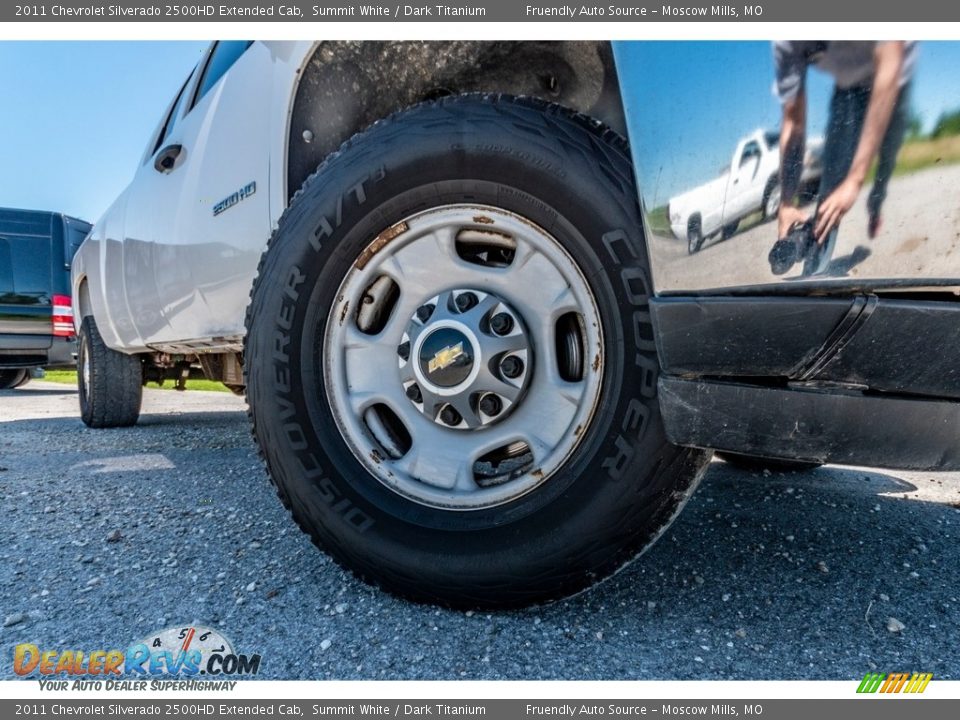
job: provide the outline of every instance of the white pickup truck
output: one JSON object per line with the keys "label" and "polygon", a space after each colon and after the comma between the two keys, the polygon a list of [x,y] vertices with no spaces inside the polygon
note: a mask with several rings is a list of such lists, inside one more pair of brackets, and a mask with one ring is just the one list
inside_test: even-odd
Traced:
{"label": "white pickup truck", "polygon": [[[687,240],[689,254],[700,250],[706,238],[719,233],[726,239],[735,233],[742,219],[760,210],[764,219],[771,218],[778,212],[780,201],[779,174],[779,132],[757,130],[740,140],[728,167],[723,168],[719,177],[671,199],[668,204],[667,213],[672,231],[677,238]],[[818,182],[821,174],[822,139],[808,141],[802,176],[803,185],[808,188]]]}
{"label": "white pickup truck", "polygon": [[[650,105],[640,93],[651,68],[665,62],[660,42],[254,42],[229,40],[213,43],[158,120],[129,185],[88,233],[73,261],[71,295],[77,331],[80,416],[92,428],[135,425],[145,382],[201,374],[246,394],[254,438],[280,498],[315,543],[357,576],[407,598],[463,607],[511,608],[568,596],[616,572],[658,538],[690,497],[714,449],[754,457],[928,470],[960,470],[960,384],[953,359],[960,353],[957,302],[943,299],[960,285],[960,265],[948,256],[956,228],[945,229],[938,253],[905,256],[898,241],[873,244],[871,262],[851,279],[842,274],[784,282],[750,242],[727,247],[751,281],[713,276],[706,291],[693,263],[674,263],[642,211],[643,192],[658,181],[647,140],[652,114],[665,107],[689,114],[689,83],[677,81],[662,86],[668,101]],[[760,132],[740,141],[728,176],[672,201],[683,234],[696,211],[701,237],[775,201],[763,191],[778,174],[777,134]],[[899,216],[954,213],[957,193],[949,177],[931,185],[927,197],[898,192]],[[756,88],[768,87],[765,46],[714,43],[710,53],[755,52]],[[702,152],[721,141],[676,134],[656,154]],[[696,87],[715,82],[705,64]],[[820,175],[812,162],[803,177]]]}

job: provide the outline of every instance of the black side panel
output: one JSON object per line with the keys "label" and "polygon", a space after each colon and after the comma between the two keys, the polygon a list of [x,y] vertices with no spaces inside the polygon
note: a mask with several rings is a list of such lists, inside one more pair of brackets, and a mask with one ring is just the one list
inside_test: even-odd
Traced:
{"label": "black side panel", "polygon": [[845,298],[821,297],[723,297],[658,298],[650,303],[663,370],[660,382],[660,400],[669,438],[675,443],[765,457],[926,470],[960,470],[960,303],[948,300],[904,299],[862,295]]}
{"label": "black side panel", "polygon": [[752,378],[764,384],[791,380],[825,384],[832,383],[891,393],[960,399],[960,303],[944,301],[902,300],[863,295],[850,298],[769,297],[659,298],[650,302],[664,374],[676,376],[714,378]]}
{"label": "black side panel", "polygon": [[669,439],[676,444],[745,453],[756,456],[919,470],[960,470],[960,444],[957,439],[960,422],[960,402],[868,395],[864,393],[764,387],[729,382],[696,380],[662,377],[659,384],[660,400]]}
{"label": "black side panel", "polygon": [[[901,301],[881,299],[867,321],[850,339],[844,348],[827,361],[816,375],[816,379],[861,384],[880,391],[941,397],[960,398],[960,304],[943,302]],[[956,436],[960,441],[960,427]]]}
{"label": "black side panel", "polygon": [[788,376],[809,362],[850,310],[853,299],[786,297],[720,297],[714,298],[693,297],[689,298],[658,298],[650,302],[661,362],[665,373],[676,375],[717,376]]}

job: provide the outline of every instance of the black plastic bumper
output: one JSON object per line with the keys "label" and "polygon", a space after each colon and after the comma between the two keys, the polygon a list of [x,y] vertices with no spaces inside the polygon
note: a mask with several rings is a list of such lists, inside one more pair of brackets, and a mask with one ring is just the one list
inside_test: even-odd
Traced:
{"label": "black plastic bumper", "polygon": [[660,383],[660,401],[670,439],[675,443],[768,457],[925,470],[960,470],[960,324],[960,303],[938,300],[862,297],[709,297],[656,299],[651,306],[663,372]]}
{"label": "black plastic bumper", "polygon": [[960,402],[867,395],[862,393],[763,387],[715,381],[687,380],[663,377],[659,383],[660,399],[669,439],[676,444],[742,453],[756,456],[809,461],[919,470],[960,470],[960,444],[957,440],[960,427]]}

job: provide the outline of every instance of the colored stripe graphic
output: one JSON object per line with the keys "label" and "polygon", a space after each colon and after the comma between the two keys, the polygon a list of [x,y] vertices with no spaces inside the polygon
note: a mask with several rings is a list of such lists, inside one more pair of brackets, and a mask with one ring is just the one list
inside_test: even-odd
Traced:
{"label": "colored stripe graphic", "polygon": [[885,676],[881,673],[867,673],[855,692],[864,694],[879,693],[884,694],[907,693],[914,694],[923,693],[932,678],[932,673],[890,673]]}
{"label": "colored stripe graphic", "polygon": [[902,673],[898,676],[895,688],[890,692],[899,693],[909,677],[907,673]]}
{"label": "colored stripe graphic", "polygon": [[915,673],[905,692],[914,693],[922,693],[932,678],[932,673]]}
{"label": "colored stripe graphic", "polygon": [[864,677],[856,692],[859,693],[876,693],[884,677],[881,673],[867,673]]}

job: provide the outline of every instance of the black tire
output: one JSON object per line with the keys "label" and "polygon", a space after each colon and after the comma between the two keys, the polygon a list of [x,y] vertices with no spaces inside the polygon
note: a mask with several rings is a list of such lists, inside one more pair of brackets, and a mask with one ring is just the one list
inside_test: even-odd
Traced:
{"label": "black tire", "polygon": [[29,369],[13,368],[15,369],[0,369],[0,390],[10,389],[14,389],[22,386],[29,382],[31,378]]}
{"label": "black tire", "polygon": [[[86,316],[81,324],[78,342],[78,383],[81,418],[86,425],[92,428],[110,428],[131,426],[137,422],[141,408],[143,380],[142,362],[137,355],[128,355],[111,349],[104,343],[92,316]],[[89,363],[89,374],[84,370],[86,363]]]}
{"label": "black tire", "polygon": [[[779,192],[779,180],[778,176],[772,176],[768,182],[763,194],[761,208],[761,216],[764,221],[775,219],[779,210],[781,200]],[[776,200],[775,204],[771,204],[771,198],[776,195]]]}
{"label": "black tire", "polygon": [[730,223],[723,227],[722,232],[722,237],[724,241],[734,236],[738,229],[740,224],[740,219]]}
{"label": "black tire", "polygon": [[822,463],[794,460],[765,458],[728,452],[716,452],[716,456],[728,464],[743,470],[754,472],[760,472],[767,470],[774,472],[806,472],[821,467]]}
{"label": "black tire", "polygon": [[688,243],[688,254],[693,254],[700,251],[704,241],[704,237],[702,233],[702,229],[701,220],[699,215],[695,215],[689,219],[687,235]]}
{"label": "black tire", "polygon": [[[649,271],[631,165],[624,141],[593,121],[540,101],[502,97],[459,96],[418,105],[377,124],[351,140],[325,162],[294,196],[262,258],[248,315],[244,368],[254,436],[279,496],[314,542],[362,579],[412,600],[464,607],[516,607],[566,596],[605,578],[643,551],[666,529],[695,487],[707,458],[702,452],[671,446],[665,437],[656,396],[658,366],[647,307],[650,292]],[[417,504],[376,481],[350,451],[330,414],[320,357],[325,325],[341,281],[374,237],[413,212],[462,201],[496,204],[548,228],[582,267],[596,297],[606,333],[599,404],[576,449],[549,480],[511,503],[481,510],[451,511]],[[331,231],[317,244],[321,227]]]}

